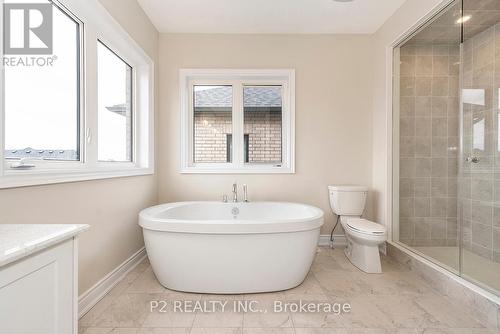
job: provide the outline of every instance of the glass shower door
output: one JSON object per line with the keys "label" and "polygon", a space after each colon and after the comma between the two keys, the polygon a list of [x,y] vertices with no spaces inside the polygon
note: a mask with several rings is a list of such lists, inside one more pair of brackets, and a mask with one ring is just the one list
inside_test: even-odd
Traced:
{"label": "glass shower door", "polygon": [[463,277],[496,292],[500,291],[500,174],[496,166],[500,166],[499,125],[500,47],[500,1],[478,0],[464,0],[462,21],[463,31],[461,54],[461,113],[462,117],[461,128],[461,146],[458,183],[459,219],[461,230],[461,259],[460,272]]}
{"label": "glass shower door", "polygon": [[438,14],[429,22],[395,49],[394,81],[397,86],[394,99],[396,107],[394,113],[395,119],[399,119],[399,126],[395,127],[394,136],[399,139],[398,147],[395,147],[395,156],[399,157],[395,163],[394,170],[400,174],[394,179],[397,208],[394,215],[394,220],[400,222],[393,238],[401,244],[459,275],[459,247],[457,211],[458,158],[460,143],[459,138],[459,84],[461,25],[456,23],[461,14],[461,1],[455,1]]}
{"label": "glass shower door", "polygon": [[393,182],[394,186],[393,240],[458,275],[500,296],[500,32],[500,0],[455,0],[410,36],[394,48],[394,98],[393,102],[394,138]]}

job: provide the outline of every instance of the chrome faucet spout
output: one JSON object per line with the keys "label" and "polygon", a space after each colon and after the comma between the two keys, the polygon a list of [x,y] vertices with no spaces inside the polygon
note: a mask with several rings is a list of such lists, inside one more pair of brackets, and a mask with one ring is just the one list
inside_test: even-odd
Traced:
{"label": "chrome faucet spout", "polygon": [[233,183],[232,191],[233,195],[233,201],[234,203],[238,202],[237,185],[236,181],[235,183]]}
{"label": "chrome faucet spout", "polygon": [[243,201],[245,202],[249,202],[248,197],[247,188],[248,188],[246,184],[243,184],[243,198],[244,196]]}

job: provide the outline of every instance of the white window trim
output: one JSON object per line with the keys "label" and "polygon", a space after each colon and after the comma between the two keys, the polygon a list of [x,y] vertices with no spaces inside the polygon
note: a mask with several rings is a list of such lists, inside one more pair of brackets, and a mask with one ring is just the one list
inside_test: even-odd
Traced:
{"label": "white window trim", "polygon": [[[181,120],[180,159],[180,173],[219,174],[290,174],[295,173],[295,69],[179,69]],[[243,133],[243,110],[236,110],[235,105],[244,105],[236,100],[242,98],[241,84],[278,84],[283,85],[282,138],[282,153],[283,161],[281,166],[270,164],[244,164],[243,159],[243,152],[239,152],[243,147],[243,136],[233,136],[233,163],[193,163],[193,125],[192,88],[194,84],[233,84],[233,111],[232,115],[233,133]]]}
{"label": "white window trim", "polygon": [[[4,73],[3,62],[0,62],[1,75],[0,86],[0,189],[25,186],[70,182],[154,174],[154,63],[146,53],[107,11],[98,0],[55,0],[54,2],[76,17],[82,24],[81,38],[80,127],[80,161],[57,162],[37,161],[34,170],[13,170],[4,158],[5,115],[4,94]],[[99,162],[97,156],[97,39],[121,56],[133,69],[133,158],[133,162]],[[0,55],[3,55],[3,34],[0,34]],[[3,18],[3,7],[0,5],[0,14]]]}

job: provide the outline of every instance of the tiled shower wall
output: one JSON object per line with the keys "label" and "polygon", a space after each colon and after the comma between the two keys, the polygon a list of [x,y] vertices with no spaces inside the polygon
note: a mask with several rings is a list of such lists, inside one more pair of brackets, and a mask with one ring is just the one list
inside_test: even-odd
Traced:
{"label": "tiled shower wall", "polygon": [[459,132],[459,108],[458,103],[460,51],[458,45],[404,45],[400,51],[400,207],[400,241],[412,246],[457,246],[457,191]]}
{"label": "tiled shower wall", "polygon": [[463,226],[463,244],[465,248],[477,254],[500,263],[500,174],[496,167],[500,167],[499,124],[500,50],[500,23],[464,42],[463,51],[463,83],[464,89],[471,89],[469,97],[464,96],[463,109],[464,113],[463,136],[464,157],[476,157],[480,160],[476,163],[471,163],[461,159],[462,166],[459,179],[459,213]]}

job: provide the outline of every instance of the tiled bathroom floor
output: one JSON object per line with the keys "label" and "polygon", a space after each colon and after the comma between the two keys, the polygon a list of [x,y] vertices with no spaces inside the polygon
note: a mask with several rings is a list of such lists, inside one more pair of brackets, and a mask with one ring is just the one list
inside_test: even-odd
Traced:
{"label": "tiled bathroom floor", "polygon": [[[392,333],[405,334],[487,334],[495,332],[485,328],[472,317],[467,309],[442,297],[420,278],[406,268],[388,259],[383,259],[383,274],[364,274],[351,265],[345,257],[341,249],[322,248],[318,249],[317,255],[311,271],[303,284],[291,290],[276,293],[239,295],[206,295],[182,293],[166,289],[157,282],[147,259],[137,267],[103,299],[79,321],[79,334],[224,334],[228,333],[263,334],[359,334],[363,333],[372,334]],[[150,301],[165,301],[169,303],[185,301],[256,301],[260,309],[269,311],[259,313],[230,311],[205,313],[201,312],[187,313],[174,312],[172,307],[165,307],[166,313],[150,312]],[[341,315],[326,312],[320,313],[288,312],[274,313],[272,304],[276,299],[285,302],[322,303],[349,303],[352,310]]]}

